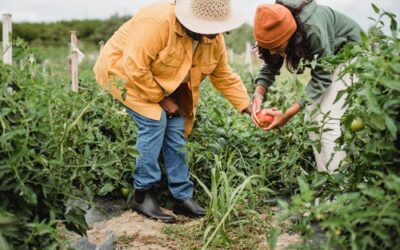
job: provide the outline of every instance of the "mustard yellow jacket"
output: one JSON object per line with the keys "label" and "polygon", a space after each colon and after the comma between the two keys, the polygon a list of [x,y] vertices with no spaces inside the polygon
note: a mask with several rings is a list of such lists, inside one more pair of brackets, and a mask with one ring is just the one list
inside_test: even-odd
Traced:
{"label": "mustard yellow jacket", "polygon": [[[98,59],[94,67],[94,72],[98,83],[126,106],[145,117],[160,121],[162,109],[159,103],[162,99],[178,89],[180,90],[179,98],[181,110],[185,118],[185,136],[189,135],[193,126],[200,92],[199,88],[201,81],[208,75],[212,83],[234,106],[237,110],[242,111],[249,106],[249,98],[245,87],[239,76],[232,71],[228,64],[225,45],[223,37],[221,33],[213,40],[203,37],[193,56],[193,41],[184,31],[176,19],[174,4],[170,3],[159,3],[148,6],[141,10],[131,19],[121,26],[107,42],[101,51]],[[184,87],[180,86],[188,72],[190,72],[190,80]]]}

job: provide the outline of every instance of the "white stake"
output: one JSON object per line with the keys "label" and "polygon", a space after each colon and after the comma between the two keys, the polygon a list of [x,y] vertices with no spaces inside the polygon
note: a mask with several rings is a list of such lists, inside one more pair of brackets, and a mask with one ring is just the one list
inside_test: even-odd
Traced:
{"label": "white stake", "polygon": [[245,62],[246,65],[248,65],[248,69],[251,73],[253,71],[253,67],[252,54],[252,48],[251,43],[247,42],[246,45]]}
{"label": "white stake", "polygon": [[235,62],[234,59],[234,55],[235,57],[233,49],[229,49],[228,52],[228,59],[230,63],[234,63]]}
{"label": "white stake", "polygon": [[79,44],[76,34],[76,31],[71,31],[71,46],[70,63],[71,79],[72,85],[72,89],[74,92],[78,92],[79,87],[78,84],[78,72],[79,74],[78,67],[78,51],[77,51]]}
{"label": "white stake", "polygon": [[3,46],[3,63],[6,64],[12,65],[12,18],[11,14],[4,14],[2,15],[3,25],[3,32],[2,36]]}

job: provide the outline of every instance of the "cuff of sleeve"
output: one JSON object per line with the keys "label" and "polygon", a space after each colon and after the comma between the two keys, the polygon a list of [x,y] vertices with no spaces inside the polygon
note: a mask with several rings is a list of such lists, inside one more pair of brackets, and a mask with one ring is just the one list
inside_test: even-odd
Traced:
{"label": "cuff of sleeve", "polygon": [[241,105],[237,107],[237,110],[242,113],[250,106],[250,99],[246,100],[248,101],[242,103]]}
{"label": "cuff of sleeve", "polygon": [[256,81],[256,85],[262,86],[268,89],[270,85],[266,80],[262,79],[257,79]]}
{"label": "cuff of sleeve", "polygon": [[307,105],[307,101],[304,99],[300,99],[302,100],[298,100],[297,103],[300,105],[301,109],[305,109],[303,108]]}

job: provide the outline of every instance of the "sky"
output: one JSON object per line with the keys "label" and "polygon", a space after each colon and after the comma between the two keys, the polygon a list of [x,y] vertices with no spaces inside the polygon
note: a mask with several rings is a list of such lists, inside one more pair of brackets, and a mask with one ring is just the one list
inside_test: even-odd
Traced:
{"label": "sky", "polygon": [[[28,21],[31,22],[47,22],[63,20],[80,19],[105,19],[115,14],[124,15],[133,15],[140,8],[150,3],[159,1],[161,0],[0,0],[0,14],[7,13],[12,14],[14,22]],[[400,0],[316,0],[317,3],[329,6],[351,17],[355,20],[365,29],[371,26],[372,22],[367,18],[370,16],[375,16],[371,7],[372,2],[378,6],[397,15],[397,20],[400,20]],[[273,3],[275,0],[237,0],[246,15],[247,22],[251,24],[257,5],[263,3]]]}

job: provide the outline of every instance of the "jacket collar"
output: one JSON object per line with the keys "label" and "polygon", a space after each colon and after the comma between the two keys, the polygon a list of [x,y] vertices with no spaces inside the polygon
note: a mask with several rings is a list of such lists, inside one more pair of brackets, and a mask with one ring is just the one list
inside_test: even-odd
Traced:
{"label": "jacket collar", "polygon": [[177,19],[175,19],[175,23],[174,30],[175,28],[175,33],[182,37],[186,35],[186,34],[183,29],[182,25],[179,23]]}
{"label": "jacket collar", "polygon": [[207,38],[206,36],[202,36],[202,40],[201,38],[202,43],[207,44],[212,44],[213,42],[216,38],[212,39]]}
{"label": "jacket collar", "polygon": [[315,0],[311,0],[309,3],[304,6],[299,15],[300,18],[303,23],[304,23],[309,20],[312,15],[315,11],[317,7],[317,4]]}
{"label": "jacket collar", "polygon": [[[181,24],[176,20],[175,21],[175,33],[181,37],[183,37],[187,36],[187,35],[184,30]],[[205,44],[209,44],[214,43],[212,42],[216,39],[210,39],[205,36],[202,36],[201,41],[201,43]]]}

